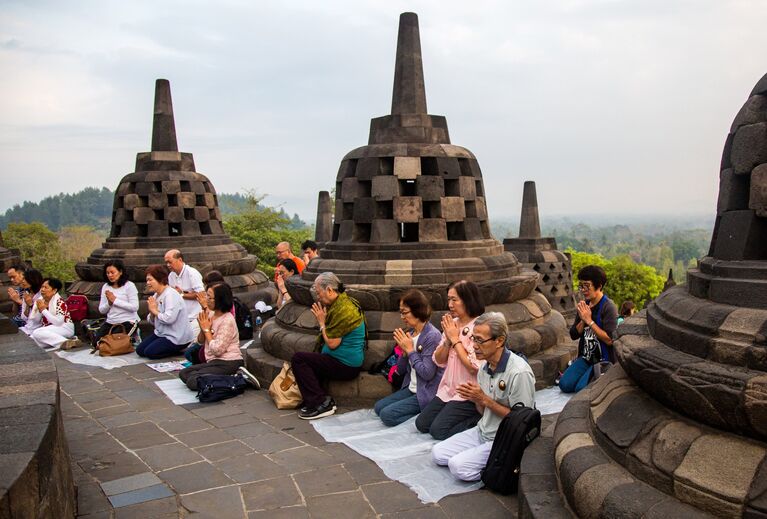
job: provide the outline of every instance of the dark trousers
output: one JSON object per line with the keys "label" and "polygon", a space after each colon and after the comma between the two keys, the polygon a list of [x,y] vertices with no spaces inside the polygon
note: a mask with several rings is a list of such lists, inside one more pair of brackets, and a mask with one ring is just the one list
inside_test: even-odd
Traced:
{"label": "dark trousers", "polygon": [[178,355],[189,343],[178,345],[163,337],[159,337],[152,333],[143,340],[136,348],[136,352],[138,356],[153,359],[158,359]]}
{"label": "dark trousers", "polygon": [[303,398],[304,406],[314,408],[322,404],[327,394],[320,384],[324,380],[351,380],[358,376],[361,368],[348,366],[326,354],[307,352],[298,352],[293,355],[291,362],[293,372]]}
{"label": "dark trousers", "polygon": [[441,441],[475,426],[481,418],[481,414],[477,411],[475,403],[468,401],[452,401],[445,403],[440,398],[435,396],[426,406],[415,420],[416,428],[423,433],[430,433],[433,438]]}
{"label": "dark trousers", "polygon": [[243,360],[217,360],[215,359],[208,362],[193,365],[183,369],[179,373],[179,377],[187,386],[191,390],[198,390],[197,380],[200,376],[213,374],[218,375],[232,375],[236,373],[239,367],[244,365]]}

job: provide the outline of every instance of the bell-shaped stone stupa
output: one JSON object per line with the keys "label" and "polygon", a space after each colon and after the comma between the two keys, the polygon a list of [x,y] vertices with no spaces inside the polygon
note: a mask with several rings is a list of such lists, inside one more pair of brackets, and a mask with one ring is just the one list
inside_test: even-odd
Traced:
{"label": "bell-shaped stone stupa", "polygon": [[[391,114],[371,120],[369,143],[348,153],[342,160],[336,179],[335,217],[331,240],[323,245],[320,258],[313,260],[298,281],[287,283],[293,301],[263,328],[262,341],[265,352],[253,366],[267,379],[297,350],[313,350],[317,326],[308,308],[312,302],[309,288],[319,272],[334,271],[366,311],[370,337],[364,368],[385,358],[393,347],[392,331],[402,325],[398,311],[399,297],[411,287],[426,292],[435,310],[432,321],[436,323],[447,308],[447,284],[464,278],[478,284],[488,309],[504,312],[512,328],[510,343],[515,350],[526,352],[541,385],[550,384],[555,374],[569,360],[570,349],[560,343],[565,331],[565,320],[535,288],[539,275],[525,268],[490,235],[482,174],[475,156],[468,149],[451,144],[445,117],[427,114],[418,20],[416,13],[405,13],[400,16]],[[362,376],[359,383],[359,395],[369,394]]]}
{"label": "bell-shaped stone stupa", "polygon": [[[721,163],[718,210],[710,251],[687,275],[687,284],[668,288],[646,310],[626,320],[617,328],[616,355],[620,363],[572,399],[560,414],[552,438],[537,439],[524,454],[520,484],[520,517],[552,517],[563,511],[565,502],[579,517],[767,517],[767,210],[767,75],[761,79],[735,119],[726,142]],[[564,500],[558,498],[556,488],[562,489]]]}
{"label": "bell-shaped stone stupa", "polygon": [[156,84],[151,152],[137,153],[135,172],[122,178],[115,194],[111,232],[102,248],[94,250],[85,262],[77,264],[76,271],[81,280],[72,285],[70,292],[88,295],[92,310],[95,314],[103,281],[103,264],[110,259],[122,259],[130,278],[142,292],[144,285],[146,267],[152,264],[162,264],[165,252],[170,249],[181,249],[186,262],[194,266],[204,274],[212,270],[220,270],[236,295],[251,308],[256,299],[268,299],[269,283],[265,275],[256,269],[256,259],[224,232],[216,191],[209,179],[196,171],[192,154],[178,152],[174,118],[169,81],[160,78]]}
{"label": "bell-shaped stone stupa", "polygon": [[541,237],[538,206],[535,181],[526,181],[524,185],[519,234],[518,238],[507,238],[503,240],[505,250],[512,252],[523,265],[539,273],[540,277],[535,290],[544,295],[554,309],[558,311],[568,320],[572,320],[575,315],[575,300],[573,290],[571,259],[566,254],[558,250],[555,237]]}

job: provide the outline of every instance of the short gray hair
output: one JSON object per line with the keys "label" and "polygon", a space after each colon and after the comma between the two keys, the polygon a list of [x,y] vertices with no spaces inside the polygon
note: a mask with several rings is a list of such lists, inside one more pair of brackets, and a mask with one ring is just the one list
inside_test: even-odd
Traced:
{"label": "short gray hair", "polygon": [[318,285],[323,290],[330,288],[338,292],[343,292],[343,284],[335,274],[331,272],[321,272],[315,279],[314,283]]}
{"label": "short gray hair", "polygon": [[486,325],[489,327],[492,338],[508,337],[508,325],[505,316],[500,312],[485,312],[475,319],[474,326],[481,325]]}

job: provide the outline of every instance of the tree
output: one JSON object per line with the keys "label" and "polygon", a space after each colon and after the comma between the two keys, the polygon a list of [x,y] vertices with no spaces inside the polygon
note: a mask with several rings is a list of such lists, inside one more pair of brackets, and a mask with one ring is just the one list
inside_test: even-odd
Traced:
{"label": "tree", "polygon": [[78,226],[70,226],[62,228],[58,235],[64,255],[67,259],[77,262],[85,260],[93,250],[100,247],[105,237],[104,234],[97,232],[93,227],[82,225]]}
{"label": "tree", "polygon": [[274,248],[279,242],[286,241],[290,243],[294,252],[300,250],[300,246],[303,241],[311,238],[312,232],[310,228],[292,229],[290,225],[295,223],[282,212],[270,207],[264,207],[259,204],[265,198],[249,192],[246,198],[247,206],[241,213],[224,218],[224,228],[234,241],[239,243],[258,258],[258,268],[270,277],[274,275],[274,267],[275,261]]}
{"label": "tree", "polygon": [[569,248],[566,252],[571,254],[574,279],[577,283],[577,272],[586,265],[596,265],[605,269],[608,280],[604,291],[619,307],[626,299],[634,302],[637,308],[642,308],[653,299],[659,295],[665,282],[665,277],[658,274],[653,267],[637,263],[629,255],[621,255],[609,260],[598,254],[594,254],[579,252]]}
{"label": "tree", "polygon": [[47,277],[55,277],[65,281],[72,281],[77,278],[74,269],[75,261],[67,258],[57,235],[40,222],[30,223],[11,223],[3,235],[6,247],[19,249],[22,259],[30,262],[34,268],[38,269]]}

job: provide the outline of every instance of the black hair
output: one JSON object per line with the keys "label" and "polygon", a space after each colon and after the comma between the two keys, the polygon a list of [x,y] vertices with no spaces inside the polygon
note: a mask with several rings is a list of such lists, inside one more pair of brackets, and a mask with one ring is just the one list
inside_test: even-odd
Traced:
{"label": "black hair", "polygon": [[225,282],[225,278],[221,272],[217,270],[212,270],[205,275],[203,280],[206,287],[207,288],[220,284]]}
{"label": "black hair", "polygon": [[109,281],[106,275],[106,271],[109,266],[113,267],[120,272],[120,276],[116,283],[118,287],[122,287],[129,279],[125,269],[124,263],[118,259],[111,259],[106,262],[103,267],[103,275],[106,282],[109,283]]}
{"label": "black hair", "polygon": [[298,273],[298,268],[294,260],[288,258],[288,259],[281,260],[278,264],[278,266],[281,265],[287,270],[296,273]]}
{"label": "black hair", "polygon": [[11,266],[6,270],[11,270],[11,269],[15,270],[15,271],[23,274],[27,271],[27,267],[22,264],[15,264]]}
{"label": "black hair", "polygon": [[232,290],[229,285],[225,283],[221,283],[212,287],[214,298],[213,310],[217,310],[224,313],[231,311],[234,301]]}
{"label": "black hair", "polygon": [[58,291],[59,292],[63,289],[63,285],[62,281],[57,278],[54,278],[50,277],[52,278],[47,278],[43,279],[43,283],[47,282],[50,287]]}
{"label": "black hair", "polygon": [[308,248],[315,251],[319,248],[316,242],[312,240],[306,240],[301,244],[301,249],[304,250]]}
{"label": "black hair", "polygon": [[410,289],[400,299],[402,305],[406,306],[409,308],[412,315],[421,322],[425,322],[429,320],[431,315],[431,309],[428,298],[420,290],[414,289]]}
{"label": "black hair", "polygon": [[632,315],[632,311],[635,309],[635,305],[633,301],[629,300],[627,300],[622,303],[620,310],[620,315],[624,317],[628,317]]}
{"label": "black hair", "polygon": [[44,280],[42,274],[39,270],[35,269],[30,269],[25,272],[24,277],[26,281],[30,286],[30,291],[33,295],[38,293],[41,287]]}
{"label": "black hair", "polygon": [[601,267],[594,265],[589,265],[580,269],[578,273],[578,281],[589,281],[593,284],[595,289],[599,290],[603,289],[607,282],[607,276],[605,270]]}
{"label": "black hair", "polygon": [[479,290],[476,284],[470,281],[465,280],[461,280],[452,283],[448,286],[448,290],[454,289],[459,297],[462,301],[468,315],[473,318],[477,317],[485,312],[485,305],[479,292]]}

